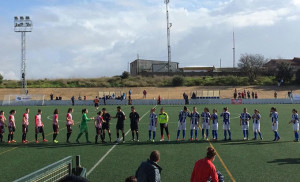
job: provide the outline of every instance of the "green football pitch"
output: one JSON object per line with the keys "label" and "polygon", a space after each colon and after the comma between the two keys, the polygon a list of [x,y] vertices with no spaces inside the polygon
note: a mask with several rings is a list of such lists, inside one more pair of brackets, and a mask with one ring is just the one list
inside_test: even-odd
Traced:
{"label": "green football pitch", "polygon": [[[184,106],[164,106],[165,110],[169,115],[170,119],[169,129],[172,142],[159,142],[160,136],[159,128],[157,128],[156,143],[148,142],[148,133],[149,111],[152,106],[135,106],[141,117],[139,126],[140,142],[131,142],[131,132],[129,132],[129,118],[125,122],[126,142],[117,145],[113,143],[101,144],[86,144],[84,135],[80,140],[81,144],[76,144],[75,140],[79,132],[79,125],[81,117],[81,110],[85,106],[75,106],[73,116],[75,124],[71,138],[72,144],[66,144],[66,137],[65,118],[68,106],[57,106],[59,112],[60,132],[58,138],[59,144],[52,143],[52,116],[55,106],[31,107],[29,132],[27,138],[31,142],[27,144],[21,144],[21,119],[26,107],[2,107],[7,119],[10,108],[17,110],[16,119],[17,128],[14,137],[17,143],[13,144],[0,143],[0,162],[1,166],[0,175],[0,181],[11,181],[28,174],[68,156],[81,155],[81,165],[87,168],[89,181],[123,181],[127,177],[133,175],[141,162],[147,159],[152,150],[159,150],[162,156],[159,164],[162,168],[162,181],[177,182],[189,181],[194,164],[197,160],[205,156],[207,147],[211,145],[217,150],[218,154],[214,162],[216,167],[225,177],[225,181],[298,181],[300,177],[300,143],[295,143],[292,128],[288,123],[291,119],[291,110],[300,105],[228,105],[231,118],[232,141],[221,141],[223,137],[222,122],[219,118],[219,125],[218,136],[221,140],[217,142],[201,141],[197,142],[181,141],[176,143],[178,113]],[[239,116],[245,106],[252,116],[254,108],[259,109],[262,116],[261,123],[261,129],[264,140],[251,141],[242,141],[243,136],[239,121]],[[44,121],[46,137],[50,142],[34,144],[34,116],[39,108],[43,110],[42,119]],[[269,116],[269,111],[272,106],[276,106],[279,114],[279,133],[282,139],[277,142],[273,142],[274,135],[271,129],[271,122]],[[89,139],[94,142],[95,130],[91,121],[89,125]],[[116,139],[115,127],[116,119],[111,120],[112,140]],[[91,106],[86,106],[89,110],[88,117],[96,117],[96,110]],[[206,105],[211,110],[216,107],[219,115],[224,105]],[[105,106],[111,115],[116,115],[116,106]],[[130,106],[122,106],[123,110],[128,117],[130,111]],[[252,122],[250,122],[249,139],[253,138],[252,127]],[[189,124],[187,124],[186,139],[190,136]],[[204,109],[204,105],[197,106],[200,113]],[[3,139],[7,142],[7,128]],[[157,106],[157,114],[161,106]],[[192,106],[188,105],[189,109],[192,110]],[[202,138],[200,133],[197,138]],[[106,140],[109,138],[106,133]]]}

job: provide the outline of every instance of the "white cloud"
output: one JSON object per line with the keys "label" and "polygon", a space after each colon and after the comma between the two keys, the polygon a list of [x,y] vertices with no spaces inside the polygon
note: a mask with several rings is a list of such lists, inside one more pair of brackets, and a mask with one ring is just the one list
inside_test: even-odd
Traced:
{"label": "white cloud", "polygon": [[[77,1],[71,4],[59,4],[60,1],[53,1],[55,5],[37,5],[29,9],[34,25],[33,33],[27,33],[28,63],[28,78],[92,77],[116,75],[127,69],[128,62],[134,60],[137,53],[142,58],[167,60],[165,6],[161,0],[150,0],[144,1],[134,0],[130,1],[122,0],[104,0],[100,1]],[[179,0],[170,2],[170,20],[173,24],[171,29],[172,59],[180,62],[180,66],[195,65],[219,65],[219,59],[222,58],[222,66],[231,66],[232,48],[232,30],[235,26],[237,38],[237,57],[244,52],[261,53],[268,57],[276,57],[280,55],[288,58],[299,56],[298,41],[294,41],[297,37],[300,25],[295,21],[299,20],[299,0],[280,1],[266,0],[246,0],[242,1],[234,0],[205,0],[201,1],[195,0],[187,1]],[[19,78],[20,52],[20,36],[13,32],[8,24],[3,21],[0,26],[5,28],[0,29],[0,33],[7,36],[0,37],[0,41],[2,45],[0,60],[1,64],[0,71],[6,79]],[[282,37],[282,31],[291,31],[286,33]]]}

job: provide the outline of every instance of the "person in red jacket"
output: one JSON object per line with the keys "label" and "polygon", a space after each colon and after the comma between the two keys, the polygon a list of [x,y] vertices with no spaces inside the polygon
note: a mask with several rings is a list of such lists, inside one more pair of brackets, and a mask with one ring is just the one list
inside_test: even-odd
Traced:
{"label": "person in red jacket", "polygon": [[192,174],[191,178],[191,182],[206,182],[209,180],[211,180],[213,182],[218,182],[218,177],[215,166],[214,166],[212,162],[214,161],[216,153],[215,149],[212,147],[208,147],[207,151],[207,155],[205,158],[198,160],[195,164]]}

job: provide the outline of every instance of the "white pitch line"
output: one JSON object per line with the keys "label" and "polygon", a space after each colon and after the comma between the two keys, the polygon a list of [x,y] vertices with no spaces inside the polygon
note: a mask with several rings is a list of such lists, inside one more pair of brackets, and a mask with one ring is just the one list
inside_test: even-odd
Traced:
{"label": "white pitch line", "polygon": [[[91,174],[98,165],[107,157],[110,153],[119,143],[114,144],[107,152],[106,152],[104,156],[102,156],[98,162],[88,171],[86,175],[89,176],[89,174]],[[140,119],[141,121],[149,112],[149,111],[145,113]],[[125,137],[131,130],[129,129],[125,134]],[[123,138],[119,139],[122,140],[122,139]]]}

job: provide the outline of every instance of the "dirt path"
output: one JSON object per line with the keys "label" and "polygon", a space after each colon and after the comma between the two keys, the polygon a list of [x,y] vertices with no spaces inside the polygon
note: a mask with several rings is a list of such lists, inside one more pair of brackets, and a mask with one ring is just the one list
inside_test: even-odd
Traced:
{"label": "dirt path", "polygon": [[[181,99],[184,92],[188,94],[190,98],[192,92],[195,91],[202,92],[203,90],[208,91],[219,90],[221,98],[233,98],[233,92],[236,87],[240,91],[244,90],[252,92],[253,91],[258,93],[258,98],[274,98],[274,91],[276,90],[278,94],[278,98],[287,98],[287,91],[293,90],[294,95],[296,93],[300,94],[300,87],[290,86],[291,87],[263,86],[247,86],[243,87],[221,86],[198,86],[196,87],[144,87],[122,88],[29,88],[29,94],[42,94],[46,96],[45,99],[50,101],[50,94],[53,93],[54,97],[61,96],[63,100],[68,100],[74,95],[76,99],[80,94],[81,97],[86,96],[88,100],[92,100],[97,95],[101,92],[112,92],[121,93],[125,92],[127,96],[129,89],[133,90],[132,91],[132,99],[143,99],[143,90],[146,89],[147,91],[147,99],[157,98],[159,94],[163,99]],[[0,89],[0,100],[3,100],[4,95],[15,94],[20,94],[20,89]]]}

